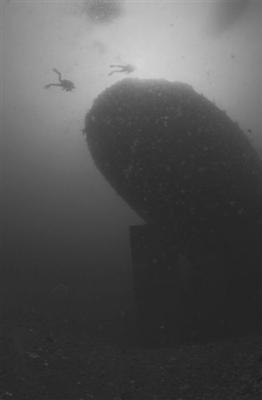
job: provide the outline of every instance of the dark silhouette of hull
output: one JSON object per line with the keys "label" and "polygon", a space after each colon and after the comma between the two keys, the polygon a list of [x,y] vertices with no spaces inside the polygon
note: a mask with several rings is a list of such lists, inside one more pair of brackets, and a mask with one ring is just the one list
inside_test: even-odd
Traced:
{"label": "dark silhouette of hull", "polygon": [[[181,337],[181,332],[198,331],[201,324],[201,332],[214,332],[222,327],[229,332],[257,329],[260,321],[260,285],[262,206],[262,174],[261,161],[242,130],[223,111],[187,84],[163,81],[126,79],[114,85],[99,95],[86,117],[85,131],[88,145],[96,165],[117,192],[144,220],[147,226],[137,238],[131,241],[132,252],[137,261],[133,264],[136,284],[139,288],[139,304],[144,304],[141,321],[146,321],[145,315],[155,315],[153,303],[161,304],[159,322],[164,315],[174,316],[174,309],[180,322],[170,322],[172,318],[167,317],[164,325],[170,327],[169,332],[165,332],[165,337]],[[157,279],[151,286],[150,279],[143,287],[142,278],[151,275],[156,266],[153,260],[157,248],[156,259],[160,259],[157,270]],[[148,300],[149,293],[153,292],[154,303]],[[188,289],[186,296],[181,288],[184,284]],[[150,320],[147,326],[154,326],[156,321]],[[172,278],[183,276],[182,282]],[[172,288],[168,283],[177,281]],[[142,264],[144,273],[138,271]],[[186,273],[187,265],[192,265]],[[163,302],[164,298],[173,300]],[[160,282],[156,290],[156,281]]]}

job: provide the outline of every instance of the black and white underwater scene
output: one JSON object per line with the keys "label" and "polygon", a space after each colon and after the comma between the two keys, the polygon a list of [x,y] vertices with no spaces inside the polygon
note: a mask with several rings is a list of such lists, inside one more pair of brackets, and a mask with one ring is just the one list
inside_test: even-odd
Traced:
{"label": "black and white underwater scene", "polygon": [[262,0],[0,0],[1,207],[0,322],[0,400],[257,400],[262,398],[262,277]]}

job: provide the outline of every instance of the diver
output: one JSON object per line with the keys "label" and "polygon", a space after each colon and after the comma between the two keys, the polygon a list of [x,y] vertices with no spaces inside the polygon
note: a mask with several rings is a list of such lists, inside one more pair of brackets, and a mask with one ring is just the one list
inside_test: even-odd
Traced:
{"label": "diver", "polygon": [[135,71],[135,67],[134,66],[130,64],[121,65],[117,64],[119,65],[110,65],[110,68],[118,68],[113,70],[108,74],[109,76],[112,75],[114,73],[127,73],[127,74],[131,73]]}
{"label": "diver", "polygon": [[64,79],[62,79],[62,74],[55,68],[53,68],[53,70],[58,76],[59,83],[51,83],[44,86],[47,89],[51,87],[51,86],[55,86],[60,87],[64,90],[67,91],[72,91],[75,87],[74,83],[72,81]]}

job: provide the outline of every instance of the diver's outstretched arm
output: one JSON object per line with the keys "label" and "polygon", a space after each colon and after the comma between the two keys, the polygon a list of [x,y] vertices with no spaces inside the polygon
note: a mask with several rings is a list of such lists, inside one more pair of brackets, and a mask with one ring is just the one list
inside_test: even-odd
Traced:
{"label": "diver's outstretched arm", "polygon": [[61,72],[60,72],[55,68],[53,68],[53,70],[58,76],[59,81],[61,82],[62,80],[62,76]]}
{"label": "diver's outstretched arm", "polygon": [[61,84],[59,83],[51,83],[46,85],[43,87],[47,89],[53,86],[57,86],[61,87]]}
{"label": "diver's outstretched arm", "polygon": [[123,68],[123,65],[119,64],[112,64],[111,63],[110,68]]}

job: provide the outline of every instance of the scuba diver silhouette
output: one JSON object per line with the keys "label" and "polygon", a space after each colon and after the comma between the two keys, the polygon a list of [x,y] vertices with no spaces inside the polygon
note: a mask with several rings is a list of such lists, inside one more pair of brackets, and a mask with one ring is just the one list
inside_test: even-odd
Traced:
{"label": "scuba diver silhouette", "polygon": [[68,91],[72,91],[75,87],[74,83],[72,81],[64,79],[62,79],[62,74],[55,68],[53,68],[53,70],[58,76],[59,83],[51,83],[44,86],[47,89],[51,87],[52,86],[61,87],[63,90]]}
{"label": "scuba diver silhouette", "polygon": [[115,73],[127,73],[127,74],[131,73],[135,71],[135,67],[133,65],[129,64],[122,65],[116,64],[118,65],[110,65],[110,68],[116,68],[118,69],[113,70],[108,74],[109,76]]}

